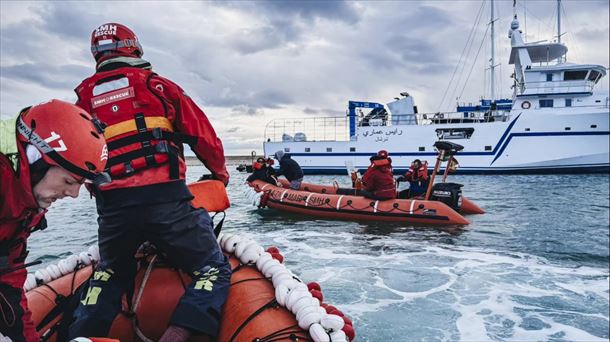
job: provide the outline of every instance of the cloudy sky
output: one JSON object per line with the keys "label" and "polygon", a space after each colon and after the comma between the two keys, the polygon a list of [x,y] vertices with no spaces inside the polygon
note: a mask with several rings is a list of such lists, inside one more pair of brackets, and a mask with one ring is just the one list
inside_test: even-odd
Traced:
{"label": "cloudy sky", "polygon": [[[137,33],[145,52],[144,57],[152,63],[155,71],[179,84],[206,112],[224,143],[227,154],[245,154],[252,150],[261,152],[265,126],[270,120],[293,117],[344,116],[348,99],[386,103],[405,90],[412,94],[421,112],[451,111],[456,102],[475,102],[480,97],[490,93],[484,65],[489,63],[490,43],[482,39],[489,31],[490,4],[479,1],[219,1],[212,2],[120,1],[97,2],[76,1],[30,2],[1,0],[0,8],[0,114],[3,119],[14,116],[22,107],[54,98],[75,101],[73,88],[93,72],[94,63],[89,51],[90,32],[104,22],[120,22],[130,27]],[[568,61],[609,66],[609,0],[563,0],[562,39],[569,47]],[[556,1],[535,1],[517,2],[517,12],[528,41],[551,40],[556,33]],[[505,97],[510,96],[512,66],[508,65],[509,41],[506,34],[512,17],[512,1],[496,1],[496,20],[497,92]],[[608,91],[607,77],[599,87]],[[472,44],[466,45],[472,30]]]}

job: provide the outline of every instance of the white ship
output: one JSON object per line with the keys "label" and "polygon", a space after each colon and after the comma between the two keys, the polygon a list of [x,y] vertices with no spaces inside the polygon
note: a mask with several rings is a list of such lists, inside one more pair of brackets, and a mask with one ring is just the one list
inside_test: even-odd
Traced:
{"label": "white ship", "polygon": [[[557,42],[525,43],[515,14],[508,35],[512,42],[509,63],[514,65],[514,91],[512,99],[494,100],[493,85],[494,60],[492,43],[492,56],[490,65],[492,85],[492,100],[482,100],[479,106],[459,106],[457,112],[445,113],[418,113],[412,97],[407,92],[385,106],[379,103],[350,101],[348,115],[344,117],[326,117],[270,121],[265,128],[264,154],[272,156],[278,149],[289,153],[302,167],[305,173],[335,174],[345,172],[346,162],[360,169],[367,169],[370,157],[383,148],[391,153],[395,172],[404,172],[414,159],[426,160],[433,166],[436,155],[432,145],[439,139],[449,140],[464,146],[464,150],[457,156],[460,165],[458,173],[525,173],[610,172],[609,142],[610,100],[608,92],[594,90],[596,85],[606,74],[607,67],[599,65],[566,63],[564,58],[568,48],[561,43],[560,18],[558,10]],[[359,116],[356,109],[372,108],[368,114]],[[493,43],[493,2],[491,28]]]}

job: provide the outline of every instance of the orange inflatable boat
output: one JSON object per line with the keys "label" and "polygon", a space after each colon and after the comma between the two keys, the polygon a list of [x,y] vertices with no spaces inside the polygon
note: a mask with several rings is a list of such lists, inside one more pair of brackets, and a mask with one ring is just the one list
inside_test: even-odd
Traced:
{"label": "orange inflatable boat", "polygon": [[[346,194],[350,192],[355,195],[358,193],[355,189],[345,188],[340,188],[338,184],[329,185],[329,186],[306,183],[303,182],[299,190],[312,192],[324,194],[334,194],[341,193]],[[471,214],[483,214],[486,212],[472,201],[465,197],[461,195],[461,203],[460,208],[458,211],[459,213],[468,215]],[[285,179],[279,179],[280,184],[285,188],[289,188],[289,182]],[[420,200],[423,198],[415,198]]]}
{"label": "orange inflatable boat", "polygon": [[443,225],[466,225],[470,222],[457,212],[442,202],[437,201],[414,199],[373,200],[360,196],[337,193],[336,189],[305,184],[302,190],[294,190],[273,185],[259,180],[255,180],[249,184],[257,193],[261,193],[260,206],[273,208],[296,213],[329,218],[351,220],[366,220],[399,222],[420,224]]}
{"label": "orange inflatable boat", "polygon": [[[334,307],[323,303],[321,290],[316,283],[304,284],[282,265],[283,258],[275,246],[265,251],[251,240],[227,233],[219,239],[229,259],[233,271],[228,299],[224,307],[218,341],[351,341],[354,337],[352,322]],[[113,324],[108,337],[117,339],[123,342],[158,340],[168,326],[170,317],[190,278],[185,274],[168,265],[155,252],[153,247],[140,250],[138,258],[139,268],[130,310],[124,297],[124,312],[119,314]],[[63,317],[71,305],[75,306],[80,298],[80,291],[92,274],[92,270],[95,257],[91,248],[89,253],[81,253],[74,271],[50,281],[49,276],[53,268],[64,269],[66,262],[49,266],[33,275],[36,282],[31,289],[27,289],[26,295],[33,320],[44,341],[64,341],[69,320]],[[208,337],[196,337],[190,341],[209,341]]]}

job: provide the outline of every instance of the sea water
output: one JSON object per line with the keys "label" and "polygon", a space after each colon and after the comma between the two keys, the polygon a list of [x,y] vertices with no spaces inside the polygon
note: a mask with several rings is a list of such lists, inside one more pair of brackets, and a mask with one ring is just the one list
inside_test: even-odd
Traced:
{"label": "sea water", "polygon": [[[325,301],[334,305],[352,319],[359,341],[461,340],[468,341],[609,341],[609,175],[463,176],[450,176],[450,181],[464,184],[463,194],[486,210],[487,214],[467,216],[472,223],[462,229],[455,227],[444,229],[393,223],[342,222],[255,208],[244,196],[246,174],[233,171],[236,165],[231,165],[231,182],[227,189],[233,206],[228,210],[223,231],[241,234],[256,240],[263,246],[278,246],[284,256],[286,265],[306,282],[315,281],[321,284]],[[41,259],[44,263],[29,270],[34,270],[73,253],[78,253],[97,241],[95,204],[84,190],[77,199],[66,199],[56,202],[47,215],[49,228],[30,237],[30,261]],[[306,182],[329,184],[335,180],[346,187],[351,182],[346,176],[306,176]],[[190,166],[188,174],[189,181],[196,180],[204,171],[204,167]]]}

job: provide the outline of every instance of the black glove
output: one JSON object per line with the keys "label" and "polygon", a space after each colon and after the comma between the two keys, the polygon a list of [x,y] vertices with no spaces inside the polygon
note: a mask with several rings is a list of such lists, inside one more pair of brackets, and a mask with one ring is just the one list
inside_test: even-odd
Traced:
{"label": "black glove", "polygon": [[213,175],[211,174],[205,174],[201,176],[198,180],[199,181],[210,180],[215,179]]}

